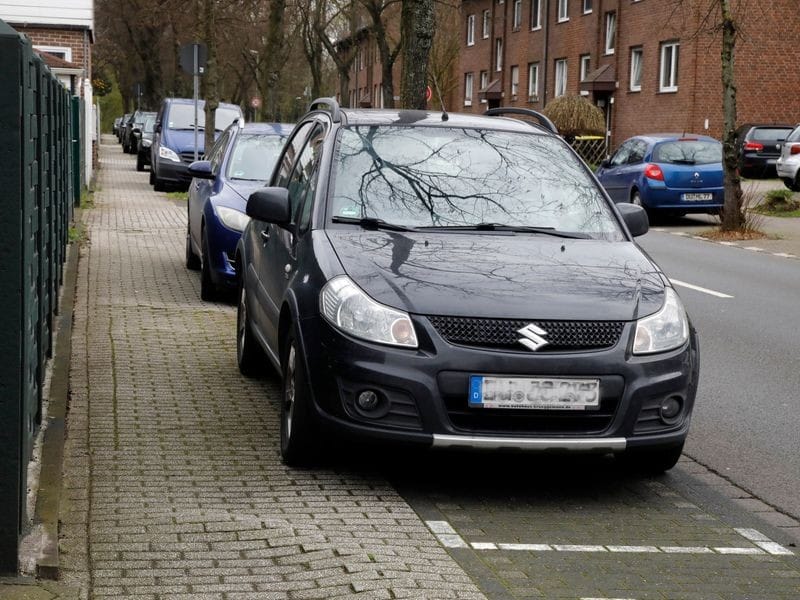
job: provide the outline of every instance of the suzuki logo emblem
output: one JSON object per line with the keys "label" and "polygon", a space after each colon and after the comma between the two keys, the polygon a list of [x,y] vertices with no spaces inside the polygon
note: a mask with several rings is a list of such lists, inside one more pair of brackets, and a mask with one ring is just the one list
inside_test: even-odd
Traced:
{"label": "suzuki logo emblem", "polygon": [[535,351],[550,343],[542,337],[547,335],[547,332],[534,324],[532,323],[516,331],[524,337],[517,341],[532,351]]}

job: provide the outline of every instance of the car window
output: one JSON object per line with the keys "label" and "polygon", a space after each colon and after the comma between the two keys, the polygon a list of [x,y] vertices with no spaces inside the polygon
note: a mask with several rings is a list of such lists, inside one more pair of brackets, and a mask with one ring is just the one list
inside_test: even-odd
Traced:
{"label": "car window", "polygon": [[153,115],[152,117],[147,117],[144,122],[143,129],[144,132],[150,133],[154,132],[156,119]]}
{"label": "car window", "polygon": [[722,163],[722,145],[715,141],[693,140],[678,140],[660,143],[656,146],[653,153],[653,162],[672,164],[703,164]]}
{"label": "car window", "polygon": [[613,156],[610,161],[610,166],[619,166],[627,163],[629,158],[632,146],[632,141],[630,140],[622,144],[617,151]]}
{"label": "car window", "polygon": [[[194,128],[194,104],[173,103],[169,110],[167,128],[177,130]],[[221,131],[227,128],[233,121],[241,116],[240,111],[233,109],[224,107],[216,108],[215,115],[215,131]],[[205,128],[205,115],[202,103],[198,109],[198,127]]]}
{"label": "car window", "polygon": [[631,150],[627,160],[628,164],[635,164],[643,161],[647,151],[647,143],[642,140],[634,140],[631,146]]}
{"label": "car window", "polygon": [[298,232],[307,230],[310,219],[314,193],[316,189],[316,179],[325,131],[319,123],[312,132],[309,141],[303,149],[296,163],[290,179],[288,187],[291,207],[293,212],[293,220],[297,225]]}
{"label": "car window", "polygon": [[791,142],[796,142],[800,141],[800,126],[798,126],[787,136],[786,141]]}
{"label": "car window", "polygon": [[759,141],[772,141],[784,139],[790,132],[792,128],[754,128],[751,139]]}
{"label": "car window", "polygon": [[206,158],[211,164],[212,173],[217,174],[219,171],[220,164],[224,155],[224,150],[230,138],[230,132],[226,131],[223,135],[219,137],[212,147],[212,148]]}
{"label": "car window", "polygon": [[374,126],[342,127],[335,160],[335,183],[330,204],[330,215],[356,218],[371,217],[410,227],[472,226],[481,223],[497,223],[518,226],[550,227],[558,230],[584,233],[594,237],[615,240],[625,239],[602,193],[579,161],[560,138],[537,134],[461,128]]}
{"label": "car window", "polygon": [[277,180],[274,184],[279,187],[287,187],[295,160],[303,147],[309,133],[314,125],[313,121],[305,123],[298,127],[291,139],[285,147],[284,151],[280,159],[280,166]]}
{"label": "car window", "polygon": [[233,179],[264,181],[269,180],[281,150],[286,140],[286,136],[271,134],[250,134],[240,133],[237,137],[231,150],[227,171],[227,176]]}

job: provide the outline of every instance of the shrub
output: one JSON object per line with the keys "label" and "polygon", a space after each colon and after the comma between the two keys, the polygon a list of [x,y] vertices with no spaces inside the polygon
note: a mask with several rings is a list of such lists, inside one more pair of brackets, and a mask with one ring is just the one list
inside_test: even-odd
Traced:
{"label": "shrub", "polygon": [[787,189],[778,189],[768,191],[763,202],[764,209],[770,212],[788,212],[800,209],[800,202],[793,198],[792,192]]}
{"label": "shrub", "polygon": [[547,117],[551,119],[558,129],[560,134],[566,138],[582,135],[603,135],[605,131],[605,120],[602,110],[582,96],[561,96],[549,102],[543,112]]}

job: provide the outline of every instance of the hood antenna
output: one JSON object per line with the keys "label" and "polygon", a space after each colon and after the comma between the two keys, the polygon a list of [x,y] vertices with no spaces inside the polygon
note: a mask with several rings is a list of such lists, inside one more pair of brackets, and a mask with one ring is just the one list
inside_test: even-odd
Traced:
{"label": "hood antenna", "polygon": [[442,96],[435,73],[431,72],[431,74],[440,104],[442,112],[441,121],[449,121],[449,116],[444,105],[443,97]]}

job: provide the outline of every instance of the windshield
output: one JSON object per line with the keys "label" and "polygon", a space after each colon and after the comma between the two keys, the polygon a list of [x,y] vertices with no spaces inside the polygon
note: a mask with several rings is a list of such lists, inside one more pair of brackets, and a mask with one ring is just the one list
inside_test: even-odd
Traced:
{"label": "windshield", "polygon": [[238,179],[262,181],[267,181],[271,175],[281,149],[286,139],[286,136],[270,134],[240,134],[237,138],[229,160],[227,174],[231,179]]}
{"label": "windshield", "polygon": [[[168,126],[169,129],[193,129],[194,125],[194,104],[173,104],[170,108]],[[241,115],[239,111],[235,109],[220,107],[215,112],[215,130],[222,131]],[[205,124],[204,104],[200,103],[198,110],[198,126],[202,128]]]}
{"label": "windshield", "polygon": [[336,177],[331,206],[331,217],[373,218],[408,227],[472,226],[484,223],[551,228],[561,231],[578,232],[609,240],[624,239],[605,199],[584,168],[560,139],[542,135],[456,128],[373,126],[355,126],[342,129],[336,160]]}
{"label": "windshield", "polygon": [[672,164],[703,164],[722,163],[722,146],[719,142],[698,140],[681,140],[661,143],[656,146],[653,153],[653,162]]}
{"label": "windshield", "polygon": [[752,134],[752,139],[759,141],[768,141],[783,140],[791,132],[791,128],[755,128]]}
{"label": "windshield", "polygon": [[156,121],[155,117],[147,117],[144,122],[143,127],[143,131],[146,133],[153,133],[155,128],[155,121]]}

